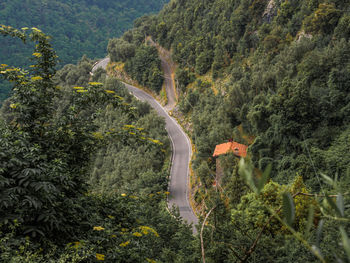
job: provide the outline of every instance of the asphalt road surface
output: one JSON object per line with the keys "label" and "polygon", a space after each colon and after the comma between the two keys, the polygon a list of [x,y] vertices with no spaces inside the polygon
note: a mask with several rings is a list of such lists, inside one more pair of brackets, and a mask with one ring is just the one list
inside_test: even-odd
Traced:
{"label": "asphalt road surface", "polygon": [[171,70],[170,66],[165,59],[161,57],[161,67],[163,71],[164,77],[164,83],[166,88],[167,98],[168,103],[167,104],[165,107],[166,110],[171,110],[175,107],[176,103],[175,89],[174,86],[173,82],[171,78]]}
{"label": "asphalt road surface", "polygon": [[97,69],[101,67],[101,68],[106,69],[108,62],[109,64],[110,59],[107,57],[103,59],[94,64],[93,69],[92,67],[92,72],[96,71]]}
{"label": "asphalt road surface", "polygon": [[[171,139],[173,152],[172,157],[172,164],[170,174],[170,179],[169,190],[170,194],[168,200],[168,204],[169,208],[175,206],[179,208],[180,215],[184,220],[193,225],[193,232],[196,233],[194,225],[198,224],[198,220],[193,211],[189,203],[188,197],[189,169],[189,164],[192,153],[191,144],[187,136],[184,132],[181,127],[153,97],[145,92],[131,85],[125,84],[128,90],[137,98],[143,101],[147,101],[158,113],[160,116],[164,117],[166,124],[166,128],[170,139]],[[110,58],[105,58],[93,66],[92,72],[96,70],[100,67],[106,68]],[[165,109],[170,110],[176,104],[172,99]],[[166,81],[164,85],[172,85],[172,81]],[[165,88],[174,90],[172,86]],[[164,73],[169,74],[169,71]]]}

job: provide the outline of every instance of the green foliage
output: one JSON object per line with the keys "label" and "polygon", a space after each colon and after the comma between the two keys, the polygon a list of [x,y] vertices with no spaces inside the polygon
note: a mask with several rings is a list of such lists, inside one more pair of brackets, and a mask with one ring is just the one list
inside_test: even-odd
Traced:
{"label": "green foliage", "polygon": [[125,62],[125,71],[129,74],[132,79],[136,80],[139,84],[159,93],[163,84],[163,75],[161,67],[161,61],[158,55],[158,52],[156,47],[152,45],[147,45],[153,40],[145,40],[154,25],[154,17],[150,16],[150,17],[145,16],[135,21],[136,28],[134,28],[124,33],[123,37],[116,39],[110,39],[107,47],[108,53],[112,61],[117,62]]}
{"label": "green foliage", "polygon": [[[166,5],[158,16],[144,17],[135,22],[135,28],[125,33],[122,40],[111,40],[109,52],[113,58],[126,61],[126,70],[142,84],[158,90],[161,84],[157,71],[160,67],[155,49],[142,45],[146,36],[151,36],[156,41],[173,52],[173,58],[179,65],[178,76],[182,92],[180,108],[192,122],[192,139],[196,146],[193,168],[201,183],[194,199],[201,203],[204,212],[213,211],[203,232],[207,260],[214,262],[250,261],[255,262],[312,262],[316,260],[346,262],[348,251],[348,197],[345,193],[349,186],[349,155],[347,151],[350,115],[349,84],[350,69],[349,62],[349,3],[342,1],[238,1],[234,0],[196,1],[175,0]],[[165,189],[164,151],[167,146],[148,148],[139,140],[142,135],[134,129],[126,131],[137,134],[136,138],[119,136],[132,143],[118,144],[115,149],[111,146],[101,149],[95,163],[91,182],[97,187],[96,191],[109,191],[109,185],[116,186],[129,196],[137,191],[142,195]],[[224,162],[224,175],[218,188],[212,188],[212,172],[216,168],[212,156],[215,145],[231,138],[249,145],[248,155],[254,165],[264,170],[271,163],[271,181],[267,183],[268,176],[251,167],[245,180],[239,177],[236,156],[226,156],[219,160]],[[135,119],[129,121],[126,113],[116,112],[110,108],[99,114],[103,117],[96,121],[96,135],[102,143],[106,129],[101,119],[106,119],[118,127],[122,127],[122,119],[138,128],[139,122]],[[140,115],[143,125],[155,118],[156,125],[164,125],[149,113],[149,108],[139,103],[134,113]],[[157,251],[158,260],[169,261],[177,250],[172,247]],[[193,72],[206,75],[209,70],[212,76],[219,80],[215,83],[192,79]],[[146,164],[135,165],[135,172],[123,168],[122,162],[134,165],[133,160]],[[322,173],[335,175],[336,179],[325,177],[330,186],[325,186],[319,177]],[[136,260],[146,260],[135,253],[125,252],[124,256]],[[160,162],[147,162],[140,152],[146,152]],[[152,127],[149,132],[161,138],[166,135]],[[147,223],[158,232],[159,226],[169,226],[163,222],[157,226]],[[191,253],[187,251],[176,259],[180,261]],[[20,106],[10,101],[6,104],[15,108]],[[140,246],[147,256],[153,253]],[[14,119],[6,112],[6,118],[9,122]],[[128,182],[126,174],[130,174],[134,180]],[[105,255],[112,256],[106,245]],[[190,91],[185,87],[194,81]],[[133,224],[131,229],[138,229],[139,224]],[[135,46],[135,53],[127,53]],[[310,192],[315,193],[318,197],[310,196]],[[283,221],[282,208],[286,212]],[[111,247],[118,247],[113,241]]]}
{"label": "green foliage", "polygon": [[187,113],[193,109],[198,101],[199,97],[199,93],[196,89],[194,92],[191,88],[188,93],[188,94],[183,95],[186,97],[184,98],[182,98],[179,105],[182,112]]}
{"label": "green foliage", "polygon": [[[62,109],[62,113],[57,115],[54,97],[58,98],[63,95],[53,82],[52,77],[55,72],[55,54],[50,45],[49,38],[34,27],[29,34],[30,39],[38,43],[33,54],[35,62],[29,74],[21,69],[6,67],[1,69],[2,76],[15,84],[13,95],[10,100],[11,116],[11,122],[2,122],[1,129],[1,197],[1,223],[7,225],[14,219],[21,223],[21,234],[30,234],[34,237],[38,235],[52,237],[57,234],[63,238],[68,235],[74,235],[76,221],[82,213],[79,198],[87,191],[86,176],[89,165],[89,155],[100,144],[94,133],[97,128],[93,121],[99,108],[110,103],[114,108],[118,105],[127,109],[127,106],[122,106],[120,100],[105,92],[101,84],[92,83],[85,88],[72,90],[68,105]],[[1,27],[1,34],[19,37],[24,41],[27,37],[25,28],[22,32],[9,27]],[[86,105],[90,106],[89,110],[82,111]],[[122,136],[116,133],[111,135]]]}
{"label": "green foliage", "polygon": [[[26,2],[15,0],[17,1],[4,1],[0,7],[0,23],[8,24],[19,28],[30,25],[42,28],[47,33],[55,36],[53,44],[58,53],[61,65],[69,63],[74,63],[84,54],[92,58],[100,57],[104,56],[109,37],[120,36],[132,25],[134,19],[142,15],[158,11],[167,1],[145,1],[141,0],[135,1],[130,0],[122,2],[80,0],[75,2],[68,0],[60,1],[50,0],[44,3],[37,1]],[[13,46],[13,41],[8,40],[4,42],[3,47],[12,51],[7,54],[3,53],[0,60],[9,63],[22,65],[23,61],[21,57],[29,52],[23,53],[17,46]],[[10,56],[15,55],[15,60],[11,60]]]}
{"label": "green foliage", "polygon": [[295,219],[295,208],[293,199],[290,193],[284,193],[283,196],[283,209],[284,215],[286,222],[289,226],[292,226]]}
{"label": "green foliage", "polygon": [[196,59],[196,71],[197,73],[202,75],[206,73],[211,67],[212,62],[212,58],[213,56],[211,52],[206,50],[206,51],[201,52],[199,55]]}
{"label": "green foliage", "polygon": [[89,216],[79,236],[66,239],[64,245],[57,245],[51,240],[46,240],[47,244],[45,250],[41,249],[35,241],[29,238],[20,238],[14,235],[16,226],[10,229],[14,229],[0,239],[0,260],[6,262],[18,262],[25,260],[25,262],[92,262],[102,258],[106,261],[129,262],[144,262],[150,259],[165,262],[169,260],[175,262],[197,262],[197,255],[193,253],[195,245],[189,227],[181,223],[182,221],[177,212],[173,210],[173,217],[163,207],[164,192],[158,194],[139,196],[122,194],[118,196],[113,194],[101,196],[93,195],[89,196],[83,200],[84,208],[89,211]]}
{"label": "green foliage", "polygon": [[[171,256],[174,261],[194,262],[198,259],[194,251],[194,239],[189,226],[184,224],[175,210],[172,215],[165,209],[167,165],[164,165],[169,146],[164,129],[158,131],[159,126],[164,126],[164,120],[157,118],[141,103],[132,105],[132,98],[117,80],[107,78],[104,83],[91,81],[87,69],[92,67],[91,61],[84,57],[77,66],[69,65],[55,75],[56,56],[49,42],[49,38],[37,28],[19,30],[3,26],[0,30],[1,35],[17,37],[24,41],[28,39],[37,43],[33,54],[35,63],[29,72],[1,64],[0,75],[14,84],[13,95],[5,105],[8,109],[3,110],[4,118],[0,124],[0,260],[6,262],[95,262],[99,260],[126,262],[144,262],[148,260],[164,261]],[[122,184],[105,186],[105,193],[100,192],[99,183],[108,182],[109,171],[99,174],[100,178],[95,178],[96,184],[88,184],[95,162],[103,162],[103,167],[110,167],[104,158],[97,159],[96,153],[105,152],[114,147],[112,158],[119,154],[121,163],[128,158],[140,165],[136,170],[138,178],[127,177],[135,164],[130,163],[125,172],[116,175],[113,180],[122,179]],[[137,159],[129,156],[138,153]],[[163,143],[155,138],[164,139]],[[81,87],[76,84],[87,84]],[[100,80],[104,77],[100,72]]]}
{"label": "green foliage", "polygon": [[127,73],[131,75],[132,78],[136,80],[142,85],[148,87],[158,93],[161,89],[163,83],[163,79],[162,72],[160,68],[161,62],[158,56],[158,52],[156,48],[152,46],[142,46],[137,49],[134,57],[129,58],[125,65],[125,69]]}
{"label": "green foliage", "polygon": [[[345,260],[345,255],[332,240],[342,240],[338,228],[341,224],[333,224],[326,220],[323,230],[324,239],[314,251],[310,244],[315,244],[317,220],[335,216],[340,220],[335,208],[342,212],[341,198],[333,202],[327,200],[323,215],[317,207],[324,207],[319,200],[310,201],[315,207],[309,209],[306,201],[309,197],[300,195],[289,183],[301,186],[298,191],[323,194],[324,188],[319,178],[320,173],[337,174],[341,183],[348,186],[350,158],[343,146],[347,144],[349,121],[349,43],[348,12],[350,5],[342,1],[231,1],[227,0],[205,1],[185,1],[177,0],[168,4],[153,21],[147,32],[156,41],[173,52],[173,59],[179,64],[178,77],[182,93],[179,108],[192,123],[192,137],[196,150],[192,168],[200,180],[195,198],[207,212],[216,205],[222,218],[211,215],[204,232],[207,260],[216,262],[253,260],[252,262],[272,262],[315,261],[315,255],[321,260],[334,261],[333,253],[339,253],[338,259]],[[253,169],[255,175],[243,181],[238,176],[238,161],[227,156],[218,160],[226,162],[221,185],[216,192],[208,175],[216,169],[212,156],[215,146],[231,138],[248,145],[248,157],[254,165],[264,171],[271,162],[271,181],[264,200],[259,199],[267,177]],[[263,232],[254,253],[249,254],[253,242],[272,213],[265,206],[270,197],[275,201],[268,204],[275,211],[282,206],[284,192],[286,217],[293,228],[283,221],[282,210],[274,218],[274,223],[268,226]],[[200,80],[192,80],[186,72],[211,75],[214,81],[208,85]],[[229,211],[239,211],[233,222],[226,218]],[[253,186],[254,193],[247,191],[247,186]],[[133,31],[142,30],[142,25],[138,25]],[[258,214],[262,220],[256,225]],[[234,244],[240,244],[244,249],[237,248]],[[243,211],[249,211],[245,217]],[[323,256],[315,251],[322,251]]]}
{"label": "green foliage", "polygon": [[110,56],[110,58],[112,62],[119,61],[125,62],[126,60],[131,58],[135,56],[135,49],[136,49],[135,45],[124,40],[120,38],[118,39],[111,39],[108,44],[107,50]]}
{"label": "green foliage", "polygon": [[[232,220],[241,222],[239,218],[245,218],[246,222],[252,224],[252,228],[263,228],[268,221],[268,226],[265,226],[266,231],[276,234],[277,233],[285,233],[286,229],[275,219],[273,220],[269,219],[271,211],[277,211],[279,212],[283,205],[283,213],[288,224],[296,229],[301,230],[305,229],[306,225],[309,207],[313,207],[315,212],[318,211],[315,200],[311,197],[299,196],[298,193],[309,194],[301,178],[298,176],[291,186],[278,185],[278,184],[272,181],[266,184],[260,194],[252,193],[248,193],[240,199],[241,201],[237,208],[232,210]],[[317,213],[314,220],[317,220]]]}
{"label": "green foliage", "polygon": [[344,14],[339,21],[339,22],[334,32],[335,32],[335,36],[339,38],[344,38],[347,40],[349,39],[350,33],[350,26],[349,28],[350,21],[350,17],[348,14]]}
{"label": "green foliage", "polygon": [[190,72],[189,69],[187,69],[177,68],[176,73],[176,79],[177,79],[179,83],[178,82],[179,87],[183,93],[184,91],[185,93],[186,86],[195,80],[195,76],[194,73]]}
{"label": "green foliage", "polygon": [[[275,202],[276,198],[273,198],[278,191],[273,190],[273,194],[266,195],[265,188],[269,189],[272,182],[265,185],[264,190],[257,198],[264,200],[264,204],[259,205],[255,210],[260,209],[264,207],[271,215],[260,229],[262,229],[254,242],[257,242],[262,237],[263,231],[269,230],[271,225],[276,226],[273,221],[277,219],[281,225],[281,230],[289,232],[322,262],[326,262],[330,261],[334,258],[341,262],[346,258],[348,247],[348,237],[344,235],[344,227],[349,227],[348,211],[346,212],[344,204],[344,200],[338,180],[337,176],[333,179],[323,174],[322,175],[326,183],[332,186],[333,190],[339,193],[336,195],[330,196],[323,191],[323,194],[314,199],[318,195],[309,194],[300,176],[296,178],[290,187],[282,186],[284,189],[282,193],[276,195],[283,199],[283,205],[276,209],[271,201]],[[245,178],[250,178],[254,176],[252,166],[246,164],[241,161],[240,168],[243,174],[250,173],[251,176]],[[315,232],[315,241],[310,240],[310,230],[313,224],[318,226]],[[341,239],[343,243],[343,250],[338,248],[340,247],[329,241],[336,239]],[[249,212],[254,205],[249,205],[244,209],[244,213]],[[233,210],[234,219],[240,218],[243,215],[236,216],[238,210]],[[282,208],[285,220],[282,220],[279,213]],[[335,228],[339,228],[340,235],[334,235]],[[325,220],[327,220],[327,232],[324,233]],[[243,197],[242,202],[246,201],[250,197]],[[306,208],[308,207],[307,221],[305,221],[306,217]],[[241,204],[236,207],[242,210]],[[332,200],[336,196],[336,201]],[[314,241],[315,245],[311,245]],[[252,190],[256,189],[253,186]],[[331,223],[334,226],[330,227]],[[319,220],[322,216],[324,218]]]}
{"label": "green foliage", "polygon": [[323,3],[321,5],[320,3],[318,9],[314,11],[314,13],[304,19],[304,28],[307,33],[323,33],[328,34],[332,32],[337,24],[340,16],[340,12],[336,8],[334,4],[334,3],[329,4]]}
{"label": "green foliage", "polygon": [[[92,61],[90,60],[85,56],[83,56],[77,65],[69,64],[65,65],[61,70],[59,70],[55,76],[55,78],[60,86],[62,83],[66,83],[69,85],[83,86],[87,86],[90,78],[90,73],[92,65]],[[98,71],[97,74],[99,74]]]}
{"label": "green foliage", "polygon": [[[81,0],[77,1],[65,0],[61,1],[53,0],[49,0],[44,3],[38,0],[24,2],[19,0],[11,1],[6,0],[1,2],[0,9],[0,24],[10,25],[17,28],[28,27],[34,26],[42,29],[47,33],[54,36],[53,45],[59,56],[58,62],[61,68],[64,64],[75,63],[85,54],[91,58],[100,58],[106,56],[106,48],[109,38],[120,36],[131,27],[134,19],[143,15],[158,11],[167,1],[163,0],[159,1],[129,0],[121,2]],[[30,65],[22,57],[29,57],[31,49],[21,43],[15,39],[0,39],[0,45],[6,52],[0,52],[0,64],[16,65],[21,67]],[[0,85],[0,105],[10,94],[11,86],[1,80]]]}
{"label": "green foliage", "polygon": [[[129,126],[142,127],[140,143],[136,141],[131,144],[125,144],[125,141],[121,141],[112,145],[108,145],[103,149],[98,152],[92,169],[92,174],[90,180],[95,189],[98,189],[104,192],[108,192],[114,189],[130,193],[141,193],[148,194],[160,191],[165,191],[167,186],[167,172],[163,166],[166,156],[166,154],[169,150],[169,143],[167,138],[163,120],[153,112],[149,113],[139,118],[136,122],[132,122]],[[122,112],[115,111],[111,108],[107,108],[106,112],[99,119],[98,124],[101,128],[101,134],[108,127],[114,127],[120,129],[126,129],[123,122],[128,119]],[[156,138],[164,143],[159,147],[153,147],[151,142],[147,143],[151,138]],[[130,133],[134,133],[133,129],[128,128]]]}

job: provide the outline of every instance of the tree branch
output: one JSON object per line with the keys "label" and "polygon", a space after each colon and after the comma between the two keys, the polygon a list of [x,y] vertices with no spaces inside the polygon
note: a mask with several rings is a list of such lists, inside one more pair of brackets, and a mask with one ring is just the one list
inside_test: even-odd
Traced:
{"label": "tree branch", "polygon": [[[272,214],[264,225],[263,227],[256,238],[251,246],[250,246],[249,250],[245,252],[245,256],[241,261],[241,263],[246,262],[247,260],[254,251],[257,245],[260,238],[261,238],[262,234],[270,222],[274,217],[274,214]],[[283,206],[281,205],[275,212],[275,214],[278,214],[281,210]],[[301,192],[298,192],[291,197],[294,198],[297,196],[301,194]],[[312,196],[314,196],[313,194]]]}
{"label": "tree branch", "polygon": [[214,207],[212,207],[205,217],[205,218],[202,224],[200,235],[201,244],[202,258],[202,262],[205,263],[205,252],[204,248],[203,233],[204,226],[206,222],[206,221],[211,213],[216,207],[215,205]]}

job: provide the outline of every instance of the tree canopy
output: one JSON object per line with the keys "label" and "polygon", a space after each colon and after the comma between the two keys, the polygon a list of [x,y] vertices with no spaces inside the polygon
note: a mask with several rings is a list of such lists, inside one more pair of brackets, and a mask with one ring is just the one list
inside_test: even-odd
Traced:
{"label": "tree canopy", "polygon": [[[48,34],[54,37],[52,43],[58,55],[58,65],[61,67],[69,63],[76,63],[84,54],[93,59],[107,56],[106,48],[109,38],[121,36],[124,32],[132,26],[134,19],[143,15],[158,12],[167,1],[163,0],[152,1],[138,0],[112,1],[111,0],[95,1],[81,0],[77,1],[65,0],[59,1],[55,0],[41,1],[37,0],[27,1],[16,0],[12,1],[5,0],[0,3],[0,24],[9,25],[16,28],[29,27],[36,27],[42,29]],[[24,45],[16,39],[6,39],[2,38],[0,42],[3,52],[0,53],[0,64],[5,64],[22,66],[30,64],[22,57],[30,57],[31,48]],[[0,102],[7,98],[10,87],[5,82],[1,82],[0,95]]]}
{"label": "tree canopy", "polygon": [[[314,261],[316,256],[322,261],[346,260],[346,239],[342,233],[349,228],[348,219],[331,220],[322,204],[337,206],[324,196],[331,193],[342,201],[341,192],[325,183],[334,180],[346,188],[349,184],[350,170],[350,155],[345,153],[343,145],[349,134],[349,38],[349,4],[342,1],[291,1],[239,0],[189,1],[175,0],[166,5],[157,16],[145,18],[129,32],[141,32],[172,52],[172,57],[177,63],[177,76],[180,99],[177,118],[190,122],[185,125],[191,134],[196,151],[192,166],[194,173],[192,180],[194,202],[204,217],[210,212],[209,225],[205,231],[203,247],[207,249],[207,261],[220,262],[244,261],[263,262]],[[305,230],[294,225],[293,231],[285,225],[269,221],[274,226],[257,226],[256,222],[271,215],[275,219],[283,214],[275,205],[263,203],[257,194],[278,200],[286,200],[284,204],[297,203],[299,196],[289,190],[296,178],[301,178],[305,186],[304,193],[308,192],[323,196],[314,211],[316,220],[310,225],[314,235],[307,236]],[[212,157],[215,146],[230,139],[248,145],[248,154],[252,167],[243,179],[239,172],[239,161],[233,154],[216,159]],[[264,170],[270,166],[270,182],[265,185],[271,190],[261,193],[255,192]],[[321,251],[322,257],[304,243],[290,237],[294,230]],[[344,240],[342,249],[330,240]],[[222,169],[223,177],[215,178],[216,169]],[[321,227],[324,237],[322,243],[317,235]],[[276,232],[269,227],[278,227],[280,232]],[[283,226],[291,231],[280,231]],[[322,174],[328,176],[331,180],[322,178]],[[336,208],[332,213],[337,215]],[[257,236],[259,241],[254,243]],[[343,212],[348,215],[349,210]]]}

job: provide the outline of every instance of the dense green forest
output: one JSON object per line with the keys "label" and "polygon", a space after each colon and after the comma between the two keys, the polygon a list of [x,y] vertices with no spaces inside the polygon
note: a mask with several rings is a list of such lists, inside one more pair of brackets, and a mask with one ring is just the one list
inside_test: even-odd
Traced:
{"label": "dense green forest", "polygon": [[[57,262],[92,262],[96,261],[131,262],[350,262],[350,209],[349,205],[350,169],[350,89],[350,3],[334,0],[195,0],[191,1],[173,0],[159,14],[138,19],[133,29],[125,32],[121,38],[109,40],[108,51],[112,61],[124,63],[125,70],[139,82],[157,91],[159,60],[154,48],[144,43],[147,35],[171,52],[178,65],[176,72],[180,101],[173,115],[185,120],[195,148],[192,164],[191,190],[203,230],[195,238],[174,210],[174,218],[165,210],[169,145],[164,128],[164,121],[158,118],[148,105],[134,100],[117,81],[106,77],[106,72],[98,70],[91,78],[89,74],[92,63],[87,57],[81,58],[77,65],[68,65],[55,73],[55,55],[45,35],[37,29],[23,30],[1,27],[1,34],[38,42],[33,55],[34,66],[28,71],[1,65],[0,74],[14,85],[12,97],[2,107],[0,127],[0,253],[2,261]],[[231,139],[248,145],[248,157],[240,159],[232,153],[213,159],[214,146]],[[218,162],[223,170],[223,178],[215,178]]]}
{"label": "dense green forest", "polygon": [[13,85],[13,94],[4,104],[1,110],[0,129],[0,262],[160,262],[197,262],[196,243],[189,226],[184,224],[175,210],[172,215],[166,210],[167,182],[169,171],[169,144],[166,134],[164,120],[158,117],[149,105],[135,100],[118,80],[106,77],[106,73],[100,69],[90,76],[93,62],[84,56],[76,65],[68,65],[55,72],[56,55],[46,35],[37,29],[19,30],[9,27],[1,26],[0,34],[36,43],[30,72],[17,67],[1,65],[0,74]]}
{"label": "dense green forest", "polygon": [[[196,149],[192,165],[194,172],[194,198],[203,216],[212,213],[208,220],[210,225],[203,231],[208,262],[312,262],[316,261],[329,262],[350,260],[350,248],[349,241],[345,234],[350,232],[349,217],[348,194],[350,183],[350,88],[350,3],[333,0],[284,1],[280,0],[213,0],[190,1],[176,0],[167,4],[158,15],[143,18],[119,40],[125,48],[133,44],[131,36],[135,33],[150,36],[158,43],[172,52],[173,58],[178,64],[177,72],[178,88],[182,94],[179,104],[179,110],[192,127],[189,131]],[[249,146],[248,157],[244,162],[231,154],[219,157],[219,161],[224,169],[224,177],[215,183],[216,160],[212,156],[215,146],[231,139]],[[110,54],[125,53],[128,49],[109,49]],[[115,56],[115,60],[123,61],[122,57]],[[333,194],[335,200],[327,196]]]}
{"label": "dense green forest", "polygon": [[[114,38],[109,40],[107,49],[111,62],[118,62],[123,64],[125,72],[141,85],[159,93],[162,87],[163,81],[163,77],[161,69],[161,61],[158,55],[157,47],[145,45],[145,35],[142,28],[134,28],[134,29],[127,31],[122,38]],[[135,21],[135,25],[142,25],[144,19],[148,20],[148,17],[143,17]]]}
{"label": "dense green forest", "polygon": [[[131,27],[134,19],[143,15],[159,11],[167,1],[165,0],[125,0],[121,1],[115,0],[80,0],[78,1],[66,0],[59,1],[55,0],[49,0],[45,1],[33,0],[29,1],[17,0],[11,1],[7,0],[0,3],[0,24],[9,25],[17,28],[28,27],[35,27],[39,28],[48,34],[54,37],[52,43],[58,55],[58,61],[60,66],[70,63],[76,63],[84,54],[91,58],[103,58],[106,54],[106,48],[109,38],[120,36],[124,32]],[[24,45],[16,39],[1,39],[0,44],[2,51],[0,54],[0,64],[18,65],[19,66],[28,65],[28,60],[22,58],[30,56],[31,48]],[[0,90],[0,102],[6,98],[10,87],[2,82]]]}

